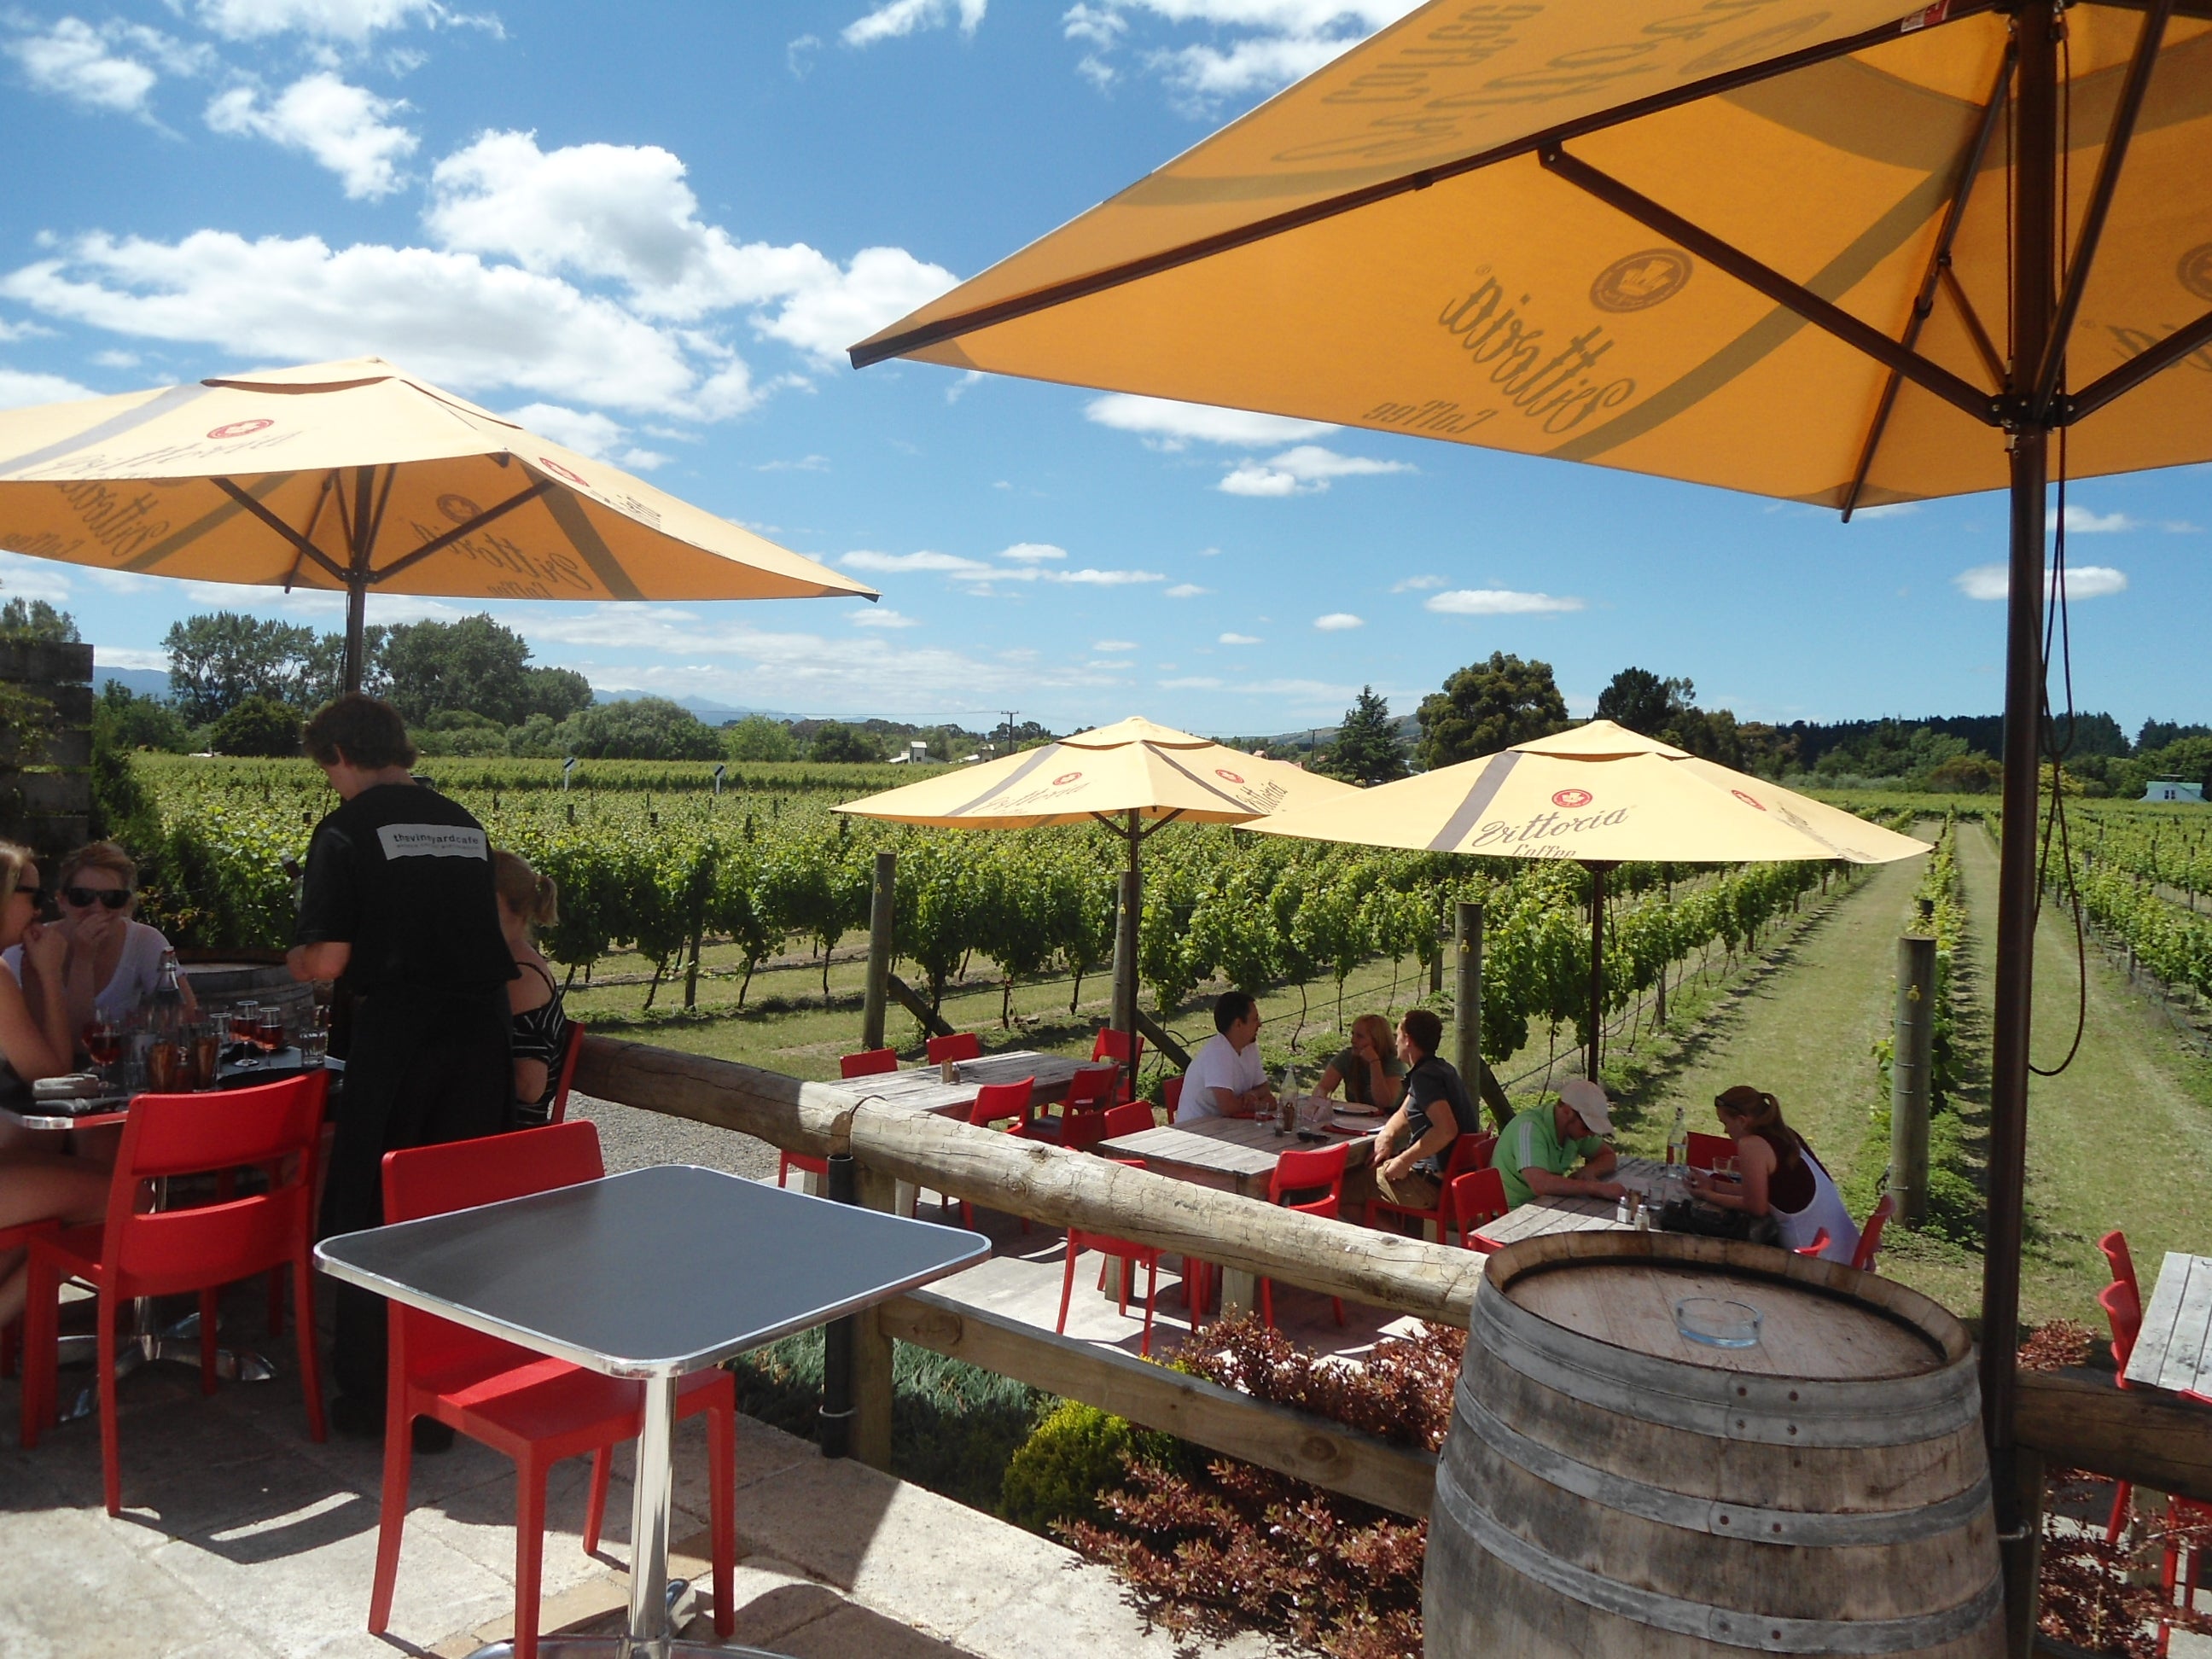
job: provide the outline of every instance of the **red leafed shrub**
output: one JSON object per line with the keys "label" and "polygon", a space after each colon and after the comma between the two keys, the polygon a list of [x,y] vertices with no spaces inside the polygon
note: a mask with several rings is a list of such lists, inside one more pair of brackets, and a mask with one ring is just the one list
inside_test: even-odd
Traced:
{"label": "red leafed shrub", "polygon": [[[1172,1631],[1220,1637],[1244,1629],[1274,1634],[1346,1659],[1419,1659],[1421,1650],[1420,1594],[1427,1526],[1232,1459],[1162,1455],[1152,1440],[1130,1456],[1123,1489],[1101,1495],[1102,1521],[1060,1522],[1054,1529],[1088,1556],[1114,1566],[1152,1614]],[[1362,1368],[1318,1358],[1249,1317],[1221,1321],[1185,1343],[1176,1366],[1267,1401],[1318,1414],[1374,1437],[1435,1449],[1447,1430],[1465,1334],[1433,1327],[1410,1339],[1385,1339]]]}

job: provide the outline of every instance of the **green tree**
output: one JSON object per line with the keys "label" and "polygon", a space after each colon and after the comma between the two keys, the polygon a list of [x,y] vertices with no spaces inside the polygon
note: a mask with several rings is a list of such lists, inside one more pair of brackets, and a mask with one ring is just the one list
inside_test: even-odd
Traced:
{"label": "green tree", "polygon": [[53,606],[45,599],[16,598],[9,599],[0,609],[0,637],[13,641],[57,643],[80,643],[82,638],[73,616]]}
{"label": "green tree", "polygon": [[1347,709],[1334,744],[1316,769],[1327,775],[1367,786],[1389,782],[1408,775],[1407,758],[1386,700],[1364,685],[1354,705]]}
{"label": "green tree", "polygon": [[1485,755],[1561,729],[1568,724],[1565,706],[1548,663],[1497,652],[1486,660],[1459,670],[1447,680],[1442,691],[1425,697],[1417,715],[1422,732],[1419,754],[1430,770]]}
{"label": "green tree", "polygon": [[95,744],[104,742],[122,752],[144,748],[163,752],[183,753],[188,749],[189,729],[173,706],[158,698],[135,693],[118,681],[110,680],[103,686],[93,706],[93,726]]}
{"label": "green tree", "polygon": [[269,697],[252,696],[240,701],[214,722],[210,740],[216,753],[230,756],[291,757],[301,752],[301,723],[298,712],[287,704]]}
{"label": "green tree", "polygon": [[721,746],[718,733],[687,709],[669,699],[648,696],[596,705],[571,716],[556,729],[563,751],[587,758],[710,760],[720,758]]}
{"label": "green tree", "polygon": [[728,759],[741,762],[780,762],[799,759],[799,746],[787,725],[756,713],[721,729],[724,751]]}
{"label": "green tree", "polygon": [[884,756],[879,744],[872,735],[860,728],[836,720],[824,720],[816,728],[809,746],[808,758],[817,762],[845,763],[880,762]]}
{"label": "green tree", "polygon": [[530,648],[521,635],[483,613],[452,623],[428,621],[392,628],[382,641],[380,659],[386,697],[411,724],[426,723],[434,714],[464,710],[505,726],[519,725],[537,713],[559,721],[591,707],[592,690],[584,677],[572,671],[530,666]]}
{"label": "green tree", "polygon": [[161,642],[170,662],[171,699],[189,726],[213,722],[250,697],[256,696],[301,708],[313,707],[335,695],[339,682],[343,640],[337,635],[318,636],[312,629],[225,611],[198,615],[172,625]]}
{"label": "green tree", "polygon": [[1595,708],[1597,718],[1611,720],[1645,736],[1660,737],[1679,709],[1678,691],[1687,690],[1686,683],[1663,678],[1645,669],[1632,665],[1618,672],[1599,696]]}

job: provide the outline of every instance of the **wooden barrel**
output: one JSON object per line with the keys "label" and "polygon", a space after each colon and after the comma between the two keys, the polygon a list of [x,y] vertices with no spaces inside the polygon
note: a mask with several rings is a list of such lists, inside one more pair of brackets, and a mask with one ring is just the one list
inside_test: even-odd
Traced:
{"label": "wooden barrel", "polygon": [[203,1010],[210,1016],[222,1014],[239,1003],[249,1001],[283,1007],[288,1022],[295,1026],[303,1021],[314,1003],[313,986],[295,981],[284,963],[212,958],[184,963],[182,969]]}
{"label": "wooden barrel", "polygon": [[[1475,1305],[1432,1510],[1424,1583],[1425,1650],[1431,1659],[1671,1659],[1740,1651],[1996,1659],[2002,1648],[2002,1599],[1972,1347],[1965,1328],[1936,1304],[1890,1280],[1766,1247],[1658,1233],[1553,1234],[1493,1254]],[[1687,1340],[1676,1330],[1674,1304],[1698,1296],[1747,1302],[1762,1316],[1757,1346],[1725,1350]]]}

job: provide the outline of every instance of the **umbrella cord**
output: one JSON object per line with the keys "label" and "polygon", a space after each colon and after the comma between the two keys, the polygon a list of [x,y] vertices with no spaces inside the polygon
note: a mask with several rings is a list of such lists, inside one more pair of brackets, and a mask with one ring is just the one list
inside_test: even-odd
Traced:
{"label": "umbrella cord", "polygon": [[[2057,512],[2042,654],[2041,744],[2051,765],[2051,788],[2041,836],[2036,907],[2030,949],[2051,880],[2051,855],[2055,836],[2061,855],[2066,895],[2074,925],[2077,977],[2076,1021],[2069,1047],[2056,1066],[2046,1068],[2029,1060],[2030,1071],[2037,1076],[2055,1077],[2066,1070],[2078,1055],[2086,1031],[2087,966],[2086,927],[2064,800],[2063,766],[2077,739],[2077,713],[2072,678],[2066,556],[2067,532],[2068,428],[2057,428]],[[2070,35],[2061,19],[2058,44],[2061,58],[2058,224],[2062,240],[2070,220],[2071,96]],[[2051,708],[2049,678],[2055,632],[2062,672],[2066,721],[2063,742]],[[2063,258],[2059,276],[2062,291],[2068,274]]]}

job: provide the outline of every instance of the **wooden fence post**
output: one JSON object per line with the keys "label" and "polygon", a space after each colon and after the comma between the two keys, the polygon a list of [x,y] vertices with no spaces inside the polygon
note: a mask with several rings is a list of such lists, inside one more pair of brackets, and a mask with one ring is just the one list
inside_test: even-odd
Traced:
{"label": "wooden fence post", "polygon": [[1892,1057],[1892,1126],[1889,1189],[1896,1201],[1898,1219],[1916,1231],[1924,1224],[1927,1211],[1936,955],[1936,941],[1929,936],[1903,935],[1898,940],[1897,987]]}
{"label": "wooden fence post", "polygon": [[1455,1062],[1471,1094],[1479,1089],[1481,1076],[1480,1029],[1484,908],[1480,902],[1460,902],[1456,904],[1454,942]]}
{"label": "wooden fence post", "polygon": [[894,941],[894,905],[896,855],[893,851],[880,851],[876,854],[871,908],[870,939],[864,997],[863,1050],[874,1050],[885,1047],[885,1020]]}

